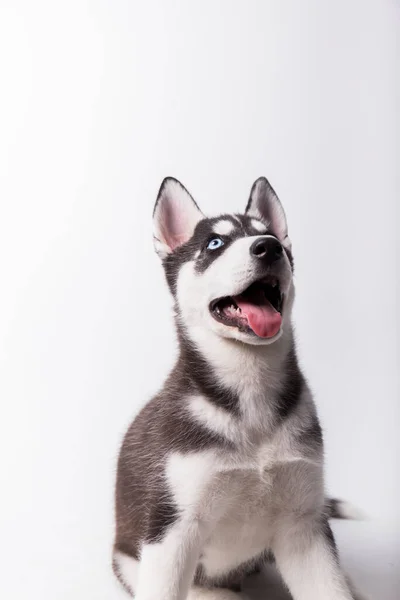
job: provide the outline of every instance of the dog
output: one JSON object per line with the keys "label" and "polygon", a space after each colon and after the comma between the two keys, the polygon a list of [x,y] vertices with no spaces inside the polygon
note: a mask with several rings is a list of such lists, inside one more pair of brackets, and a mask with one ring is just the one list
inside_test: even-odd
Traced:
{"label": "dog", "polygon": [[119,456],[116,489],[116,535],[113,558],[114,572],[128,593],[140,600],[237,600],[242,597],[243,579],[273,561],[294,600],[360,600],[362,596],[354,589],[342,570],[328,518],[353,516],[346,503],[325,498],[323,463],[323,437],[311,391],[298,363],[291,317],[295,292],[293,280],[294,261],[284,209],[270,183],[263,177],[254,181],[245,212],[207,219],[185,187],[173,177],[163,180],[154,209],[154,245],[163,265],[173,299],[180,357],[161,390],[141,411],[126,433]]}

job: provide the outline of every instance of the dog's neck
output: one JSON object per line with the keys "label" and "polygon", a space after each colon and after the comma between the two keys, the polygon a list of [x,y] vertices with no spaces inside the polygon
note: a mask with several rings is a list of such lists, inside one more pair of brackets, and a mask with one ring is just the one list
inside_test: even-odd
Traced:
{"label": "dog's neck", "polygon": [[260,394],[264,395],[279,389],[284,372],[283,366],[289,354],[294,348],[292,325],[288,323],[281,337],[273,343],[268,345],[253,345],[221,337],[214,333],[203,328],[192,328],[188,331],[180,331],[179,335],[181,347],[190,345],[204,360],[200,368],[211,370],[222,386],[232,391],[240,397],[248,398]]}

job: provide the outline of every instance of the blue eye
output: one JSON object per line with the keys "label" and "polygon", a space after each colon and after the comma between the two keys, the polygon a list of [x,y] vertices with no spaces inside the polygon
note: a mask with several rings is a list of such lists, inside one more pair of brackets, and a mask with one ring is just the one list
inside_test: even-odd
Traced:
{"label": "blue eye", "polygon": [[207,247],[208,250],[215,250],[219,248],[224,245],[224,243],[222,239],[217,237],[212,239],[211,239],[208,244]]}

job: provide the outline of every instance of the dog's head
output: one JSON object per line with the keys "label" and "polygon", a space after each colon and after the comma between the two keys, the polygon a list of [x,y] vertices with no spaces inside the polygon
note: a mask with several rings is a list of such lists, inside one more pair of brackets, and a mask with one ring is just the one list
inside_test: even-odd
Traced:
{"label": "dog's head", "polygon": [[279,199],[271,186],[265,178],[259,178],[252,187],[249,200],[244,214],[223,215],[215,218],[206,218],[186,188],[173,178],[167,178],[162,183],[154,210],[154,238],[156,251],[162,259],[168,284],[175,299],[179,324],[188,330],[199,328],[207,328],[222,337],[235,339],[250,344],[270,344],[280,337],[286,326],[290,327],[290,314],[294,295],[292,275],[292,255],[285,214]]}

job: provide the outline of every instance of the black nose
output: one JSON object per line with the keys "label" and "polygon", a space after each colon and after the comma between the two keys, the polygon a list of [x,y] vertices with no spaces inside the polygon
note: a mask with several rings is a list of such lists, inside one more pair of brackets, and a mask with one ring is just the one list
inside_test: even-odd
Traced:
{"label": "black nose", "polygon": [[263,260],[268,263],[271,263],[277,260],[282,256],[283,250],[281,243],[275,237],[270,236],[266,237],[261,237],[254,241],[250,248],[250,254],[255,257]]}

